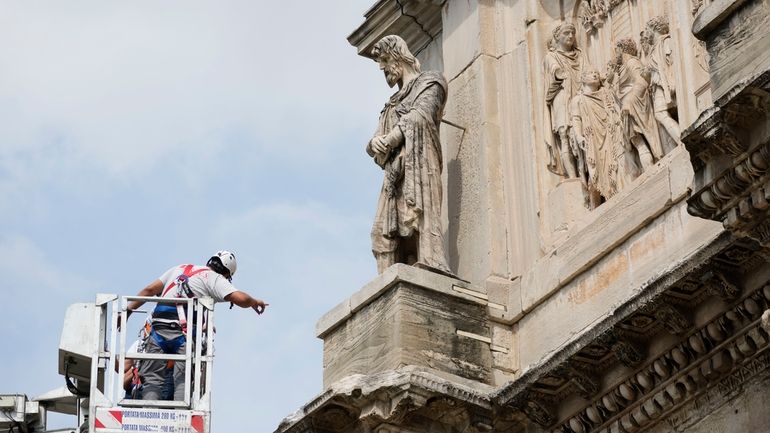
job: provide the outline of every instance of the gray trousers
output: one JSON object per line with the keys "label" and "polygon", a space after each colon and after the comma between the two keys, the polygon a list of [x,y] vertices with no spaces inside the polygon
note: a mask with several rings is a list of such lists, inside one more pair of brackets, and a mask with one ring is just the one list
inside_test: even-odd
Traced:
{"label": "gray trousers", "polygon": [[[162,400],[170,394],[170,390],[164,393],[164,386],[168,387],[166,370],[168,361],[164,360],[143,360],[141,363],[140,374],[143,380],[142,399],[147,400]],[[178,401],[184,401],[185,361],[175,361],[173,368],[173,400]],[[145,348],[146,353],[162,354],[164,352],[152,336],[149,336]],[[186,343],[182,343],[177,351],[177,354],[184,354],[186,349]],[[172,339],[178,335],[182,335],[181,332],[177,335],[164,333],[162,335],[167,338]]]}

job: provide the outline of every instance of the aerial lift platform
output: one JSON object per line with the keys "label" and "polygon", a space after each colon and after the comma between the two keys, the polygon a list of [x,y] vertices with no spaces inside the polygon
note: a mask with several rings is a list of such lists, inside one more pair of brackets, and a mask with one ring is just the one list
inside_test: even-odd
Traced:
{"label": "aerial lift platform", "polygon": [[[205,330],[214,328],[214,301],[210,298],[165,298],[98,294],[94,303],[79,303],[69,306],[66,312],[59,346],[58,371],[64,378],[67,387],[58,388],[31,400],[23,395],[0,395],[0,431],[25,433],[30,432],[112,433],[129,432],[210,433],[211,391],[213,360],[213,333]],[[189,326],[185,354],[156,354],[127,352],[136,335],[130,331],[127,309],[128,303],[135,300],[184,306]],[[159,360],[184,362],[184,399],[179,401],[169,400],[143,400],[129,398],[123,388],[124,365],[126,360]],[[46,421],[49,411],[77,416],[77,428],[46,430]],[[134,316],[148,313],[136,309]]]}

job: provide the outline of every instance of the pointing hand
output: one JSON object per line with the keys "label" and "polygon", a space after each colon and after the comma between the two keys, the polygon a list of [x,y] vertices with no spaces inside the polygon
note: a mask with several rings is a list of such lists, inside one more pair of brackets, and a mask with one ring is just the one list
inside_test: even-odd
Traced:
{"label": "pointing hand", "polygon": [[257,313],[261,315],[269,304],[268,304],[261,300],[254,300],[257,302],[252,307]]}

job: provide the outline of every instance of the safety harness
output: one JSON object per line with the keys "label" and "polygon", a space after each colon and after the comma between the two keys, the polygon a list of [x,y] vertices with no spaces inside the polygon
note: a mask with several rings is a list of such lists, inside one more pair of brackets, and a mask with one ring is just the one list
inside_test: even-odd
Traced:
{"label": "safety harness", "polygon": [[[186,306],[180,303],[175,306],[158,304],[153,312],[153,319],[178,320],[180,326],[183,334],[173,339],[168,340],[159,335],[153,328],[150,335],[165,353],[176,353],[181,345],[185,343],[187,332],[187,321]],[[194,265],[190,264],[184,266],[182,273],[163,290],[161,297],[165,297],[170,291],[176,288],[175,298],[193,298],[194,294],[189,286],[189,279],[193,276],[199,273],[210,270],[207,266],[193,271]]]}

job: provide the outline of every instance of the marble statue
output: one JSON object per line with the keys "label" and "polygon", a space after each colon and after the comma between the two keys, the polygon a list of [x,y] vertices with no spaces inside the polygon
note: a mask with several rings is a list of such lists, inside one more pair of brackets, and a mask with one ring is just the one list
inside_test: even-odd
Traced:
{"label": "marble statue", "polygon": [[649,91],[649,72],[640,61],[636,44],[632,38],[625,38],[618,41],[615,45],[615,57],[610,63],[607,76],[609,81],[614,83],[620,104],[620,111],[624,138],[631,143],[637,154],[643,170],[647,170],[657,160],[664,156],[658,132],[657,123],[654,116],[652,102]]}
{"label": "marble statue", "polygon": [[394,263],[412,264],[445,273],[449,272],[445,254],[441,216],[442,188],[441,178],[442,166],[442,153],[439,138],[439,128],[447,95],[447,82],[440,73],[431,71],[421,72],[419,61],[409,50],[404,40],[398,36],[390,35],[384,37],[374,45],[372,55],[383,71],[388,85],[399,90],[389,98],[381,113],[376,133],[367,146],[366,151],[384,171],[384,178],[371,234],[373,251],[379,274]]}
{"label": "marble statue", "polygon": [[569,108],[570,102],[580,88],[580,77],[583,67],[587,62],[583,53],[577,46],[575,26],[569,23],[563,23],[555,28],[552,34],[553,38],[549,45],[549,50],[544,59],[543,64],[544,80],[545,84],[544,125],[543,129],[546,143],[549,153],[549,161],[548,168],[555,173],[570,178],[578,178],[577,150],[570,147],[569,133],[570,119]]}
{"label": "marble statue", "polygon": [[646,29],[651,38],[651,47],[646,59],[646,66],[649,70],[654,113],[655,118],[673,140],[679,143],[680,134],[678,122],[669,114],[668,109],[676,104],[675,93],[675,79],[672,54],[673,50],[668,21],[665,16],[657,16],[647,22]]}
{"label": "marble statue", "polygon": [[638,175],[638,169],[624,139],[621,128],[621,120],[615,97],[604,87],[599,72],[592,68],[586,68],[581,75],[582,89],[573,99],[570,105],[571,117],[571,133],[578,147],[584,152],[588,176],[586,184],[588,205],[589,209],[595,209],[604,200],[609,199]]}

